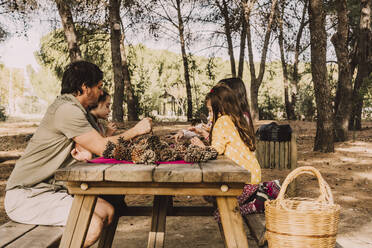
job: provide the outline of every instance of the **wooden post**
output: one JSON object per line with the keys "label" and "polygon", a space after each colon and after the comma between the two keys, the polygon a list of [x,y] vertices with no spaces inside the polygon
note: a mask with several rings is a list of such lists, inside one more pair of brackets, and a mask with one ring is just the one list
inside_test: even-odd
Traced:
{"label": "wooden post", "polygon": [[248,248],[248,243],[246,235],[244,231],[242,217],[241,217],[236,197],[217,197],[217,203],[220,214],[222,226],[224,231],[225,241],[228,248]]}
{"label": "wooden post", "polygon": [[274,168],[279,169],[280,169],[280,142],[277,141],[275,142],[274,143],[275,148],[274,153],[275,158],[274,162],[275,160]]}
{"label": "wooden post", "polygon": [[290,156],[289,157],[290,150],[289,152],[290,146],[290,142],[288,141],[283,143],[284,147],[284,167],[282,168],[287,169],[288,169],[290,164],[290,160],[289,162]]}
{"label": "wooden post", "polygon": [[264,141],[265,147],[265,155],[264,168],[270,168],[270,142],[268,141]]}
{"label": "wooden post", "polygon": [[275,143],[272,141],[269,142],[270,152],[270,168],[274,169],[275,167]]}
{"label": "wooden post", "polygon": [[280,143],[279,146],[280,159],[278,160],[280,160],[279,165],[279,169],[281,170],[286,168],[285,165],[285,149],[287,142],[283,141],[284,142],[278,142]]}
{"label": "wooden post", "polygon": [[256,157],[262,169],[263,167],[264,169],[264,152],[265,152],[263,143],[265,142],[258,140],[258,137],[256,140],[257,145],[256,143]]}
{"label": "wooden post", "polygon": [[[297,149],[296,138],[296,134],[293,132],[292,134],[290,146],[290,152],[291,150],[290,159],[290,169],[292,170],[296,168],[297,166]],[[295,178],[288,186],[287,193],[288,197],[292,197],[296,196],[296,187],[297,183]]]}
{"label": "wooden post", "polygon": [[165,234],[166,222],[166,216],[168,207],[168,203],[171,199],[171,197],[169,196],[161,196],[155,195],[154,198],[153,209],[151,226],[151,230],[149,234],[148,243],[147,247],[150,248],[160,248],[164,247]]}
{"label": "wooden post", "polygon": [[[70,211],[72,214],[70,213],[63,236],[59,248],[77,247],[82,247],[84,242],[93,213],[97,198],[96,196],[92,195],[75,195],[73,203]],[[82,211],[83,209],[88,211]]]}

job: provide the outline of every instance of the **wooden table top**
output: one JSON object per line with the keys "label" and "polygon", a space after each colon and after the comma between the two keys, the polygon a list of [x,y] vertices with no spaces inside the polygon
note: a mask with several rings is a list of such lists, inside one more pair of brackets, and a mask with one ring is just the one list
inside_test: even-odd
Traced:
{"label": "wooden table top", "polygon": [[70,167],[58,169],[55,175],[56,180],[71,182],[124,182],[173,183],[218,183],[222,182],[227,183],[245,183],[250,181],[250,173],[246,170],[229,159],[220,156],[217,160],[209,161],[205,163],[183,164],[165,164],[155,165],[133,164],[99,164],[79,162]]}

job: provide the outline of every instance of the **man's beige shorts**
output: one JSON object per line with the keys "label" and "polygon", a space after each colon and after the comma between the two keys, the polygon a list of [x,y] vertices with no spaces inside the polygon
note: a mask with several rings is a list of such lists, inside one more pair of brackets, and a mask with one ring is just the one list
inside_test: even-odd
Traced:
{"label": "man's beige shorts", "polygon": [[16,188],[6,191],[6,193],[4,202],[5,210],[10,219],[16,222],[28,224],[53,225],[66,225],[67,220],[71,207],[74,198],[66,192],[61,191],[57,192],[44,188]]}

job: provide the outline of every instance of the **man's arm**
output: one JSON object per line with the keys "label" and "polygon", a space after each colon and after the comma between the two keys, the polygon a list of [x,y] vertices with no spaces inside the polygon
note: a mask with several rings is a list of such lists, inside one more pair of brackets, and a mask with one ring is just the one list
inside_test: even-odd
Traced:
{"label": "man's arm", "polygon": [[145,118],[139,122],[132,128],[119,135],[107,137],[102,137],[95,129],[89,132],[75,137],[73,139],[76,143],[82,146],[89,151],[101,157],[106,147],[107,142],[110,141],[116,143],[119,137],[123,137],[126,141],[140,135],[145,134],[150,132],[152,128],[152,122],[151,118]]}

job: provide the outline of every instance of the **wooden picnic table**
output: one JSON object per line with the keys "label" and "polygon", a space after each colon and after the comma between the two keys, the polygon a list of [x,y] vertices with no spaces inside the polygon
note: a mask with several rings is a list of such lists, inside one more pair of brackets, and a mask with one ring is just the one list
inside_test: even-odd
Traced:
{"label": "wooden picnic table", "polygon": [[[165,223],[166,215],[180,216],[205,215],[209,212],[197,207],[173,207],[170,203],[171,196],[216,196],[217,203],[220,213],[226,247],[248,247],[247,238],[243,226],[242,218],[240,214],[236,197],[241,194],[245,182],[250,179],[250,173],[230,160],[220,156],[218,159],[204,163],[184,164],[165,164],[155,165],[133,164],[103,164],[79,163],[68,168],[59,169],[56,173],[55,178],[64,182],[70,194],[74,195],[74,200],[60,245],[60,247],[82,247],[85,239],[98,195],[126,195],[130,194],[141,195],[154,195],[154,202],[152,208],[152,221],[148,241],[148,248],[164,247]],[[98,247],[111,247],[119,216],[115,216],[112,226],[104,230],[101,236]],[[138,211],[127,211],[133,213],[138,213]]]}

